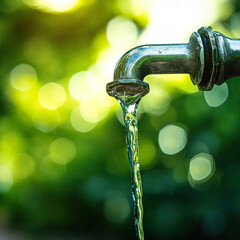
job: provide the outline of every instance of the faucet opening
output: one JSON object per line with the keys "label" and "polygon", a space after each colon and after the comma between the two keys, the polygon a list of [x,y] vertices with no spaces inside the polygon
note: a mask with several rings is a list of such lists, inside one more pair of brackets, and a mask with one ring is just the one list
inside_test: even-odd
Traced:
{"label": "faucet opening", "polygon": [[149,87],[148,83],[140,80],[134,79],[119,79],[121,80],[116,80],[107,84],[107,89],[106,87],[107,93],[111,96],[115,97],[126,96],[132,96],[139,95],[140,97],[140,98],[146,95],[149,91]]}

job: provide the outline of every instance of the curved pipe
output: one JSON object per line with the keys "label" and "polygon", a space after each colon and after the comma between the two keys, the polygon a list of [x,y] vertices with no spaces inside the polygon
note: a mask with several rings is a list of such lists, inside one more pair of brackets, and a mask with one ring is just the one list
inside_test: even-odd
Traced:
{"label": "curved pipe", "polygon": [[148,93],[149,87],[147,83],[143,81],[145,76],[152,74],[177,74],[181,73],[190,74],[192,80],[194,84],[198,84],[202,77],[203,71],[204,61],[203,46],[201,38],[198,33],[193,33],[188,44],[172,44],[150,45],[144,45],[136,47],[125,53],[118,62],[115,68],[114,75],[114,81],[106,85],[108,94],[112,96],[129,95],[134,95],[139,94],[143,96]]}
{"label": "curved pipe", "polygon": [[185,73],[191,73],[191,57],[189,48],[189,44],[167,44],[165,45],[145,45],[134,48],[124,54],[117,64],[115,69],[114,76],[114,80],[127,79],[134,79],[143,80],[146,75],[153,74],[162,74]]}
{"label": "curved pipe", "polygon": [[230,39],[218,32],[213,32],[210,28],[203,27],[191,35],[189,43],[185,44],[173,44],[151,45],[145,45],[134,48],[124,54],[117,64],[114,73],[114,81],[108,84],[107,85],[107,91],[111,96],[130,95],[134,95],[139,94],[143,96],[148,93],[149,89],[148,84],[143,81],[144,77],[151,74],[171,74],[182,73],[189,74],[194,85],[197,84],[200,90],[211,90],[214,84],[220,85],[229,78],[240,76],[240,39]]}

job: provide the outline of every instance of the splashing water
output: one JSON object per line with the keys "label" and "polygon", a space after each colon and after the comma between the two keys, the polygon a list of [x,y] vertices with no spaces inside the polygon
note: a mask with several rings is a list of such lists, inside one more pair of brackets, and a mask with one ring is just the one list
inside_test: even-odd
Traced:
{"label": "splashing water", "polygon": [[143,223],[143,216],[142,193],[143,195],[142,187],[140,169],[138,158],[138,140],[137,111],[138,105],[141,97],[139,94],[134,96],[118,96],[116,97],[120,103],[123,111],[125,124],[126,136],[127,148],[131,171],[132,190],[132,194],[134,205],[134,217],[136,234],[138,240],[144,240]]}

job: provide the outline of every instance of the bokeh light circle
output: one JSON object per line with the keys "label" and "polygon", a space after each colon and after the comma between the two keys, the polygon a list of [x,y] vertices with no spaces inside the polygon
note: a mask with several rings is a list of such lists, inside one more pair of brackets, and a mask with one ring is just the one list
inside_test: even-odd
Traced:
{"label": "bokeh light circle", "polygon": [[91,123],[96,123],[104,119],[107,115],[109,111],[110,105],[108,99],[109,98],[105,95],[99,95],[98,97],[90,99],[89,101],[82,102],[80,105],[80,112],[84,120]]}
{"label": "bokeh light circle", "polygon": [[201,181],[201,182],[208,179],[212,176],[215,170],[215,162],[213,158],[210,154],[203,153],[199,153],[201,154],[198,154],[191,159],[189,167],[189,172],[193,180],[198,182]]}
{"label": "bokeh light circle", "polygon": [[59,84],[51,82],[44,85],[39,91],[39,102],[41,106],[45,108],[50,110],[54,110],[58,108],[63,105],[66,99],[66,94],[64,88]]}
{"label": "bokeh light circle", "polygon": [[62,120],[58,111],[53,111],[46,109],[42,108],[44,109],[38,109],[33,113],[32,118],[33,124],[36,129],[43,132],[49,132],[53,130],[60,124]]}
{"label": "bokeh light circle", "polygon": [[228,87],[226,83],[223,83],[223,84],[219,86],[215,85],[211,91],[205,91],[204,94],[205,99],[208,105],[212,107],[217,107],[221,105],[227,100],[228,96]]}
{"label": "bokeh light circle", "polygon": [[14,180],[13,182],[13,177],[10,171],[7,167],[3,166],[0,166],[0,193],[2,193],[7,191],[12,187]]}
{"label": "bokeh light circle", "polygon": [[97,123],[91,123],[83,119],[83,117],[81,115],[79,107],[77,107],[73,109],[71,115],[71,122],[72,126],[76,131],[84,133],[88,132],[95,128],[96,124]]}
{"label": "bokeh light circle", "polygon": [[30,89],[34,86],[37,81],[37,74],[34,68],[31,66],[27,64],[21,64],[12,69],[12,70],[10,74],[10,81],[13,87],[18,90],[22,91],[26,91]]}
{"label": "bokeh light circle", "polygon": [[58,138],[51,143],[49,150],[50,154],[49,156],[53,162],[63,165],[65,165],[70,162],[75,158],[76,154],[76,148],[74,144],[71,140],[64,138]]}
{"label": "bokeh light circle", "polygon": [[113,19],[108,23],[107,27],[106,36],[107,34],[107,39],[111,46],[118,49],[121,48],[126,48],[130,46],[137,40],[138,34],[138,30],[136,25],[132,21],[127,18],[122,16],[118,16]]}
{"label": "bokeh light circle", "polygon": [[74,99],[81,101],[85,101],[91,99],[98,90],[99,86],[99,82],[96,75],[93,73],[89,71],[83,71],[75,74],[70,78],[68,86],[70,94]]}
{"label": "bokeh light circle", "polygon": [[174,125],[171,124],[166,126],[162,129],[160,131],[158,137],[159,146],[163,153],[170,155],[171,155],[175,154],[179,152],[186,146],[187,142],[187,135],[186,131],[182,128],[178,126]]}

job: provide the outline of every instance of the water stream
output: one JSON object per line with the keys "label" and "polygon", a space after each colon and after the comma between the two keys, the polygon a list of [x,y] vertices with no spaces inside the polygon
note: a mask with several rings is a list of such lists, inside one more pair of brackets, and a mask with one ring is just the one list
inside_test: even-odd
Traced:
{"label": "water stream", "polygon": [[132,193],[133,200],[134,206],[134,219],[136,234],[138,240],[144,240],[143,223],[143,216],[142,193],[143,195],[141,179],[140,168],[138,157],[139,154],[138,149],[138,131],[137,112],[138,104],[140,100],[141,96],[139,94],[134,96],[118,96],[116,97],[120,103],[123,111],[125,124],[126,136],[127,148],[130,165],[131,171]]}

